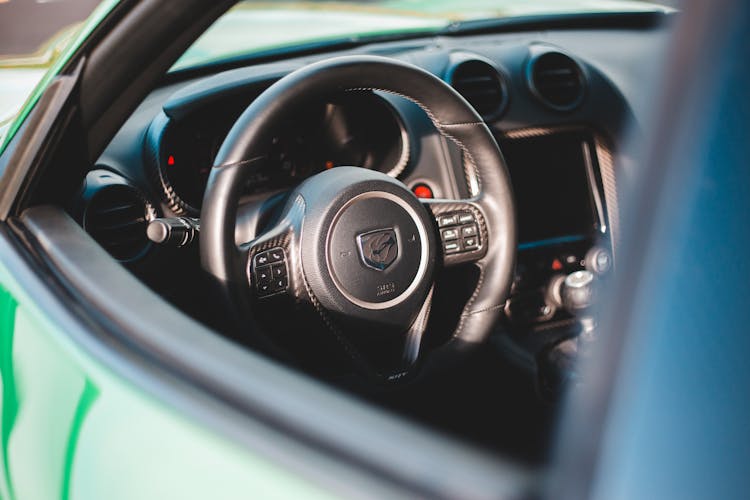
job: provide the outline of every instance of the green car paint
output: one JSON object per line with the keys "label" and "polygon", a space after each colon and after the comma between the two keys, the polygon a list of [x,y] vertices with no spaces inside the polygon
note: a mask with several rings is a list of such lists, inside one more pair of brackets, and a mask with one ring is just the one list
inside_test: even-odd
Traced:
{"label": "green car paint", "polygon": [[10,269],[0,266],[0,380],[2,387],[1,429],[2,433],[2,473],[0,477],[0,498],[10,500],[91,499],[213,499],[236,498],[238,493],[249,498],[324,498],[329,497],[316,486],[198,424],[116,375],[79,347],[39,310],[33,297],[28,295],[15,280]]}
{"label": "green car paint", "polygon": [[0,413],[0,441],[2,460],[2,479],[0,483],[0,496],[5,499],[14,497],[8,462],[8,448],[9,436],[17,414],[18,402],[15,379],[12,368],[12,350],[15,319],[16,303],[12,296],[5,290],[0,288],[0,382],[2,382],[2,406]]}

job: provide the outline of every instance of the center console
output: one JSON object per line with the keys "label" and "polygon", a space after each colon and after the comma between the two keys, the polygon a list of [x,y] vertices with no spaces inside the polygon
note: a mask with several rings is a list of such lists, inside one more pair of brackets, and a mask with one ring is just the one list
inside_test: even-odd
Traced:
{"label": "center console", "polygon": [[515,278],[510,298],[506,307],[506,314],[513,327],[526,329],[558,319],[571,318],[550,295],[550,286],[556,277],[586,269],[597,275],[606,274],[612,266],[612,257],[609,235],[608,219],[594,134],[585,129],[553,130],[537,129],[531,132],[497,137],[508,166],[516,197],[518,236],[518,258]]}
{"label": "center console", "polygon": [[[518,245],[516,273],[510,297],[506,304],[506,319],[504,327],[515,341],[537,359],[540,365],[546,364],[538,358],[548,354],[564,341],[591,329],[586,327],[586,304],[565,302],[564,297],[581,299],[581,295],[566,294],[565,284],[571,287],[584,281],[590,283],[599,281],[611,271],[613,260],[609,221],[598,152],[602,149],[594,133],[586,128],[567,129],[534,129],[496,136],[506,161],[513,185],[517,209]],[[595,290],[587,287],[586,301],[594,301]],[[541,372],[550,372],[549,367],[539,366]]]}

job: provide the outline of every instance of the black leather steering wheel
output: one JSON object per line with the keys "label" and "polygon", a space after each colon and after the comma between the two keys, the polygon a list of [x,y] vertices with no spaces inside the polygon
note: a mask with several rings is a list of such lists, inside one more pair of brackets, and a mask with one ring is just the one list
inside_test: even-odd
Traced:
{"label": "black leather steering wheel", "polygon": [[[213,277],[238,312],[264,308],[281,298],[309,306],[356,363],[383,380],[398,380],[415,371],[430,308],[435,267],[472,263],[479,271],[476,287],[466,304],[451,340],[440,348],[440,357],[449,357],[487,338],[505,303],[512,279],[516,244],[515,211],[508,171],[493,135],[472,107],[448,85],[428,72],[406,63],[375,56],[346,56],[312,64],[287,75],[264,91],[239,117],[221,147],[211,171],[202,206],[200,244],[202,266]],[[362,168],[338,167],[310,177],[293,190],[280,218],[271,227],[251,241],[237,245],[235,235],[238,207],[246,179],[265,158],[262,154],[278,128],[299,108],[342,92],[376,91],[397,94],[421,106],[439,132],[457,144],[463,151],[471,197],[463,200],[419,200],[403,183],[384,174]],[[390,360],[375,364],[365,351],[375,344],[381,352],[392,350]]]}

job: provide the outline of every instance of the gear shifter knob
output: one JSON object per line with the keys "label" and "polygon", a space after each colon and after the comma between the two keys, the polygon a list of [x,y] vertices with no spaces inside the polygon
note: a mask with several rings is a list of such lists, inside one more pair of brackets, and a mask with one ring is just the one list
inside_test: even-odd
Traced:
{"label": "gear shifter knob", "polygon": [[563,307],[573,314],[577,313],[589,308],[593,302],[593,283],[594,277],[593,273],[587,270],[581,270],[569,274],[564,280],[562,285],[560,294]]}

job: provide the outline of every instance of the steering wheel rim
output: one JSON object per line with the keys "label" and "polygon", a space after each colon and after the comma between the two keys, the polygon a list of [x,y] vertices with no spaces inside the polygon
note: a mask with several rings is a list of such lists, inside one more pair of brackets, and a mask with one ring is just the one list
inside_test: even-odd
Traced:
{"label": "steering wheel rim", "polygon": [[[515,211],[509,175],[496,141],[486,125],[474,110],[455,90],[433,75],[413,65],[378,56],[345,56],[311,64],[289,74],[265,90],[238,118],[219,150],[210,174],[202,205],[200,243],[202,265],[234,307],[237,320],[241,321],[250,306],[248,275],[256,245],[237,246],[234,239],[237,209],[245,180],[263,156],[255,154],[271,141],[273,133],[293,111],[308,103],[340,92],[377,91],[398,95],[415,103],[423,109],[440,133],[458,145],[465,157],[466,175],[472,196],[464,200],[425,200],[423,212],[431,214],[433,223],[444,214],[472,213],[478,226],[481,250],[448,255],[433,248],[434,256],[446,266],[471,262],[480,270],[475,289],[462,311],[458,324],[450,340],[440,348],[440,358],[452,357],[487,339],[507,299],[513,275],[516,243]],[[305,216],[305,196],[316,196],[309,189],[306,195],[296,194],[287,206],[285,220],[289,227],[299,226],[297,237],[302,233],[301,223]],[[296,294],[307,294],[325,321],[325,307],[308,284],[294,287]],[[412,317],[413,323],[425,325],[430,306],[426,303],[424,309]],[[411,204],[416,198],[398,181],[392,180],[408,192],[393,191]],[[290,266],[290,271],[301,272],[304,284],[306,267],[301,261]],[[368,180],[388,191],[392,188],[384,178]],[[423,286],[420,292],[424,297],[431,297],[431,287],[428,295]],[[295,238],[286,237],[277,241],[288,242]]]}

